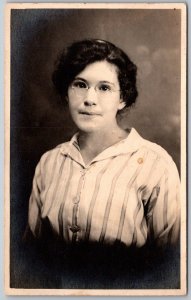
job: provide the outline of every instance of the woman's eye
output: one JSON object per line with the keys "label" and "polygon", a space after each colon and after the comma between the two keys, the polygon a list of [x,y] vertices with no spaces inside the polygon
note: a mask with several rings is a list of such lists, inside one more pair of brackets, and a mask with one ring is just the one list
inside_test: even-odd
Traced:
{"label": "woman's eye", "polygon": [[103,84],[105,85],[100,85],[99,87],[99,91],[100,90],[104,92],[111,91],[111,87],[107,85]]}
{"label": "woman's eye", "polygon": [[77,81],[73,83],[73,86],[80,89],[86,89],[87,85],[83,82],[79,81]]}

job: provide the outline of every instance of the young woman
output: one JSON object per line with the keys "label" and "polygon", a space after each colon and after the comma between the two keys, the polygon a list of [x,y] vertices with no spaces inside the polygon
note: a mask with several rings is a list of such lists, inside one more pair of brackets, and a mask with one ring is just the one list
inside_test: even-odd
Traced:
{"label": "young woman", "polygon": [[76,255],[83,252],[79,249],[86,249],[85,259],[87,263],[87,253],[91,253],[91,261],[95,260],[90,249],[92,244],[102,252],[104,247],[112,249],[112,254],[116,246],[125,249],[123,254],[130,253],[126,250],[133,249],[133,254],[136,249],[160,249],[177,243],[179,236],[179,218],[180,214],[179,201],[179,177],[176,166],[172,159],[163,148],[142,138],[134,128],[125,130],[119,126],[116,116],[135,102],[137,96],[136,81],[136,66],[123,51],[107,41],[91,39],[73,43],[62,55],[53,76],[53,82],[69,109],[72,118],[77,127],[78,131],[69,142],[60,145],[44,154],[36,168],[30,200],[28,221],[31,234],[36,240],[43,241],[42,245],[47,245],[47,240],[55,251],[52,257],[59,256],[60,245],[54,243],[59,240],[63,253],[67,253],[66,249],[78,249],[72,257],[75,262]]}

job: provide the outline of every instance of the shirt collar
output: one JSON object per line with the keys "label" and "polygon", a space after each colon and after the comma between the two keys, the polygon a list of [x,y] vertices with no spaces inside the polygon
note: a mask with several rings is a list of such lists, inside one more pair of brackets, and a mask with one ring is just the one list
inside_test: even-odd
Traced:
{"label": "shirt collar", "polygon": [[[94,158],[91,163],[97,161],[120,155],[127,153],[132,153],[137,151],[144,142],[144,140],[134,128],[132,128],[129,134],[126,138],[111,146],[106,149]],[[80,153],[80,149],[78,143],[78,133],[76,133],[69,142],[63,144],[61,148],[61,153],[69,156],[76,161],[81,164],[84,164]]]}

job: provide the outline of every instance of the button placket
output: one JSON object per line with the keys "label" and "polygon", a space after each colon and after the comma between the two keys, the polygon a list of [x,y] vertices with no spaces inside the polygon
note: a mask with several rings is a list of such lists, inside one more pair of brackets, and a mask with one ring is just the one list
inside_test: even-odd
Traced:
{"label": "button placket", "polygon": [[73,234],[72,237],[72,242],[76,242],[78,237],[77,234],[81,229],[79,225],[78,224],[78,212],[80,199],[84,184],[85,176],[87,169],[84,169],[79,172],[81,172],[81,176],[79,182],[77,192],[77,197],[76,195],[73,199],[73,205],[74,203],[73,209],[72,226],[69,227],[69,228]]}

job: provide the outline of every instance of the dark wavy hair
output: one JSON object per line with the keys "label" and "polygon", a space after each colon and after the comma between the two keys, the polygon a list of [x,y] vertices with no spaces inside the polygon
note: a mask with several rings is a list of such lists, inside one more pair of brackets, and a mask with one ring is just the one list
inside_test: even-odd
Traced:
{"label": "dark wavy hair", "polygon": [[68,91],[69,86],[76,76],[78,74],[88,65],[95,62],[100,61],[106,61],[116,66],[118,71],[118,77],[121,93],[121,97],[126,104],[125,107],[129,107],[134,104],[138,95],[136,84],[136,80],[137,68],[136,66],[123,51],[110,42],[104,40],[94,39],[88,39],[76,42],[75,42],[65,50],[62,53],[58,61],[56,69],[53,74],[52,77],[53,82],[58,92],[62,97],[66,98]]}

